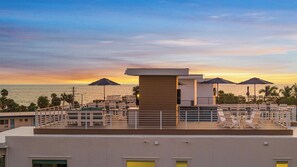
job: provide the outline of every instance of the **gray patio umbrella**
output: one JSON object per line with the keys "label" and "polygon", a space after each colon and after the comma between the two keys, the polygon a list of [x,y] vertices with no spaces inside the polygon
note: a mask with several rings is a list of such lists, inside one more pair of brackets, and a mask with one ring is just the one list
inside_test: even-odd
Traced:
{"label": "gray patio umbrella", "polygon": [[218,97],[219,85],[220,84],[236,84],[234,82],[227,80],[226,80],[222,78],[216,77],[218,78],[215,78],[202,82],[202,84],[217,84],[217,90],[216,94]]}
{"label": "gray patio umbrella", "polygon": [[179,81],[178,81],[178,85],[182,86],[187,84],[184,83]]}
{"label": "gray patio umbrella", "polygon": [[255,78],[252,78],[248,80],[238,83],[239,84],[245,85],[248,84],[253,84],[254,86],[254,97],[256,101],[256,85],[259,84],[273,84],[272,82],[266,81],[259,78],[253,77]]}
{"label": "gray patio umbrella", "polygon": [[104,101],[105,99],[105,86],[108,85],[121,85],[117,83],[106,78],[102,78],[102,79],[96,81],[89,84],[89,85],[93,86],[96,85],[100,86],[104,86]]}

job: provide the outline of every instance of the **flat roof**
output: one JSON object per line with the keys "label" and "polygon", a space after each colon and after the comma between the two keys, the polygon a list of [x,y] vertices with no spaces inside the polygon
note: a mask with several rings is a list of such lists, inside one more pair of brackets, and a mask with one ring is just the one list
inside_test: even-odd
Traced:
{"label": "flat roof", "polygon": [[35,112],[0,112],[0,118],[5,117],[13,117],[28,116],[35,116]]}
{"label": "flat roof", "polygon": [[189,74],[189,68],[127,68],[125,72],[126,75],[137,76],[188,76]]}
{"label": "flat roof", "polygon": [[6,142],[6,137],[11,136],[34,136],[33,130],[34,128],[34,126],[25,126],[21,127],[5,131],[1,132],[0,135],[0,144],[2,144]]}
{"label": "flat roof", "polygon": [[269,138],[297,138],[297,127],[292,127],[293,133],[293,135],[272,135],[274,136],[268,135],[234,135],[236,136],[228,135],[132,135],[126,134],[128,135],[124,135],[94,134],[80,134],[82,135],[74,134],[34,134],[33,132],[35,127],[31,126],[25,126],[21,127],[5,131],[0,133],[0,148],[6,141],[6,137],[35,137],[33,136],[40,137],[100,137],[107,138],[105,137],[114,138],[130,138],[128,137],[134,138],[143,137],[147,137],[172,138],[264,138],[262,137]]}

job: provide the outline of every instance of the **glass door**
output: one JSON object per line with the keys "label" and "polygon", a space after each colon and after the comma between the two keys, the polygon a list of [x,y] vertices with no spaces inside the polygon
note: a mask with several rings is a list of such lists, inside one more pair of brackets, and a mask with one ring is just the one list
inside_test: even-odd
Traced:
{"label": "glass door", "polygon": [[13,129],[15,127],[15,123],[14,119],[10,119],[10,129]]}

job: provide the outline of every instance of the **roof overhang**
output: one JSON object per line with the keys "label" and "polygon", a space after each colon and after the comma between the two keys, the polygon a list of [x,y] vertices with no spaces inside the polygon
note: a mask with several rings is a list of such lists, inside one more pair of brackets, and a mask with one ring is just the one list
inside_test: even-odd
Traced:
{"label": "roof overhang", "polygon": [[203,79],[203,74],[191,74],[187,76],[179,76],[179,79],[182,80],[199,80]]}
{"label": "roof overhang", "polygon": [[137,76],[185,76],[189,75],[189,69],[187,68],[127,68],[125,72],[126,75]]}

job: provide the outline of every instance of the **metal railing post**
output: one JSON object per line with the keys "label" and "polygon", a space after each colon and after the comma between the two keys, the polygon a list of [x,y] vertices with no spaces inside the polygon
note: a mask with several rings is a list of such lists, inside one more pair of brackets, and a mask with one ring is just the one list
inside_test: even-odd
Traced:
{"label": "metal railing post", "polygon": [[134,121],[135,129],[137,129],[137,111],[135,111],[134,118],[135,123]]}
{"label": "metal railing post", "polygon": [[54,112],[53,115],[53,122],[55,125],[56,121],[56,110],[52,111]]}
{"label": "metal railing post", "polygon": [[44,123],[43,121],[44,125],[44,127],[47,123],[47,111],[44,111]]}
{"label": "metal railing post", "polygon": [[198,106],[197,110],[197,114],[198,118],[197,117],[198,120],[198,124],[200,121],[200,111]]}
{"label": "metal railing post", "polygon": [[42,115],[42,111],[40,111],[39,118],[39,126],[41,127],[42,126],[42,122],[43,116]]}
{"label": "metal railing post", "polygon": [[112,128],[112,119],[113,115],[111,110],[109,110],[110,120],[110,128]]}
{"label": "metal railing post", "polygon": [[38,110],[35,110],[35,127],[38,127],[39,126],[38,119]]}
{"label": "metal railing post", "polygon": [[211,108],[210,111],[210,122],[214,122],[212,120],[212,112],[213,112]]}
{"label": "metal railing post", "polygon": [[87,126],[87,117],[88,115],[86,110],[85,112],[85,129],[89,128]]}
{"label": "metal railing post", "polygon": [[294,121],[295,123],[297,116],[296,118],[297,107],[296,106],[292,106],[292,110],[291,111],[292,115],[291,113],[292,121]]}
{"label": "metal railing post", "polygon": [[52,122],[52,112],[53,111],[49,110],[49,124],[53,123]]}
{"label": "metal railing post", "polygon": [[162,129],[162,111],[160,111],[160,129]]}
{"label": "metal railing post", "polygon": [[185,126],[187,130],[187,125],[188,127],[187,122],[187,116],[188,114],[186,110],[185,113]]}
{"label": "metal railing post", "polygon": [[62,110],[59,110],[58,114],[59,113],[58,121],[61,122],[62,122]]}
{"label": "metal railing post", "polygon": [[285,112],[286,114],[286,123],[287,129],[291,128],[291,116],[290,112]]}

